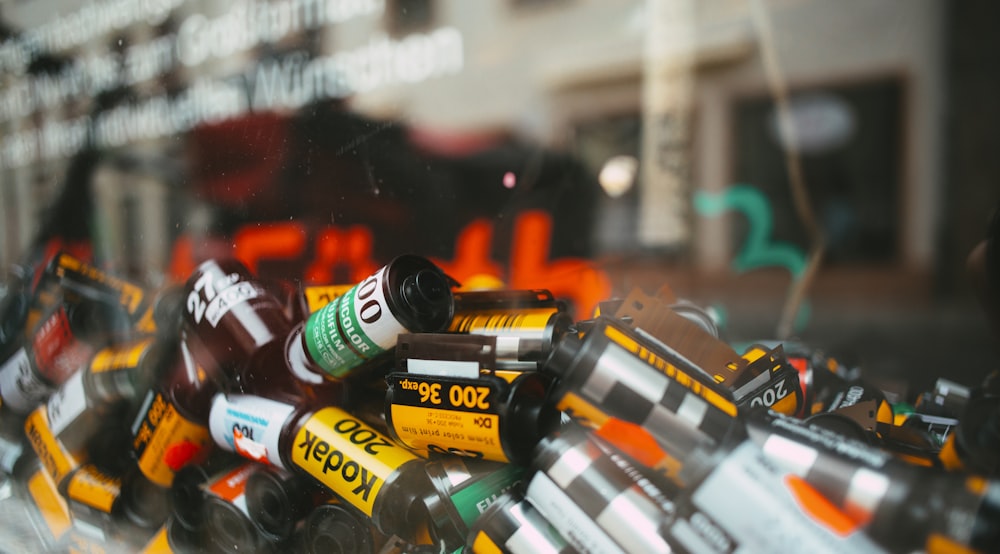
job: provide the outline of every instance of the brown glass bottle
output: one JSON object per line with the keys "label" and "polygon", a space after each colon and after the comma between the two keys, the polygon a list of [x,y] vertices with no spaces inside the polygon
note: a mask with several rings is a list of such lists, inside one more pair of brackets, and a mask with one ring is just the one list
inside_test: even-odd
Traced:
{"label": "brown glass bottle", "polygon": [[184,326],[189,329],[187,341],[196,362],[227,377],[227,388],[243,393],[290,402],[313,401],[334,393],[321,376],[307,371],[295,372],[300,366],[288,363],[285,354],[286,341],[292,329],[292,325],[281,302],[236,259],[204,261],[186,282],[183,315]]}

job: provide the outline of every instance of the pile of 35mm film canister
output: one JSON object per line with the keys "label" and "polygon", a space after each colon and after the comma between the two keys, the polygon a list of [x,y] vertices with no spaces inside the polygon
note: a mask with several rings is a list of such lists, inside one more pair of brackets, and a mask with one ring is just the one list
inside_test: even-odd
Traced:
{"label": "pile of 35mm film canister", "polygon": [[546,289],[467,291],[426,258],[403,254],[357,284],[318,286],[258,278],[235,259],[208,259],[184,283],[152,290],[60,251],[35,271],[20,269],[0,307],[0,468],[5,484],[6,538],[23,542],[25,549],[72,552],[513,552],[932,552],[1000,552],[1000,483],[991,478],[1000,458],[1000,380],[992,375],[973,388],[942,380],[908,404],[867,383],[861,370],[804,343],[761,341],[738,352],[722,339],[710,314],[664,287],[653,296],[639,290],[601,303],[589,319],[577,318]]}

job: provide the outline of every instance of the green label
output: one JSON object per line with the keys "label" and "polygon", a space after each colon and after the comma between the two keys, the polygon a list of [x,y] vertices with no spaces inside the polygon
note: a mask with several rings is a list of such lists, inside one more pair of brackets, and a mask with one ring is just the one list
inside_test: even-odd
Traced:
{"label": "green label", "polygon": [[518,484],[526,474],[526,468],[512,464],[508,464],[499,470],[480,479],[475,479],[461,487],[451,497],[453,503],[466,526],[471,526],[476,519],[505,492]]}
{"label": "green label", "polygon": [[315,362],[334,378],[343,378],[354,368],[392,347],[398,333],[405,330],[391,317],[382,317],[388,312],[380,280],[385,271],[380,271],[349,290],[341,297],[312,314],[307,321],[305,331],[307,349]]}

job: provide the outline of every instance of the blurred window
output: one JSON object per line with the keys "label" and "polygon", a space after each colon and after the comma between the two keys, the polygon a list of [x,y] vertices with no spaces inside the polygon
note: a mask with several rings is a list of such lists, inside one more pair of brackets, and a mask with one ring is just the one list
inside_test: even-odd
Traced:
{"label": "blurred window", "polygon": [[[892,263],[898,260],[903,189],[901,180],[902,124],[902,85],[896,78],[796,91],[790,101],[805,182],[815,215],[826,235],[827,246],[824,259],[827,264]],[[738,101],[734,107],[734,183],[751,185],[762,191],[770,202],[774,221],[772,239],[809,249],[807,233],[795,211],[774,103],[770,98],[755,97]],[[747,234],[746,223],[742,218],[734,218],[735,244],[739,245]]]}
{"label": "blurred window", "polygon": [[[637,171],[631,173],[631,179],[609,182],[607,178],[601,179],[615,169],[621,159],[638,160],[641,140],[641,118],[637,112],[608,115],[579,121],[573,125],[572,151],[583,164],[590,175],[598,179],[604,190],[597,204],[598,215],[591,230],[597,250],[602,253],[636,250],[638,244],[636,235],[638,216],[639,187]],[[614,171],[620,175],[623,171]]]}

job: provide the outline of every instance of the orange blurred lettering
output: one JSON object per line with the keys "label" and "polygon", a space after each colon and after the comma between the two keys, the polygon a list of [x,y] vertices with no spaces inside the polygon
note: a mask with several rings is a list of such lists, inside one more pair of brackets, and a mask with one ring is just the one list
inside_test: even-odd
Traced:
{"label": "orange blurred lettering", "polygon": [[[515,220],[514,234],[506,281],[503,267],[491,258],[493,227],[487,220],[474,220],[457,235],[453,260],[432,259],[443,271],[460,282],[478,276],[490,276],[506,282],[510,288],[546,288],[556,296],[571,300],[581,315],[588,316],[597,304],[611,295],[611,284],[606,274],[585,259],[571,258],[549,259],[552,225],[552,218],[543,211],[527,211]],[[378,269],[379,265],[372,259],[374,238],[370,229],[362,225],[344,229],[325,227],[316,234],[313,256],[307,260],[302,277],[307,283],[328,284],[336,279],[335,270],[339,265],[347,268],[349,282],[359,282]],[[259,262],[266,259],[291,261],[300,260],[306,251],[308,231],[297,221],[265,224],[249,224],[237,230],[233,238],[231,254],[241,261],[253,272],[257,272]],[[222,241],[217,237],[206,239],[205,246],[197,246],[190,236],[181,236],[174,243],[170,268],[171,277],[183,281],[193,272],[197,263],[209,257],[227,255],[219,246]]]}
{"label": "orange blurred lettering", "polygon": [[256,224],[239,228],[234,237],[234,256],[245,264],[251,272],[257,273],[258,263],[261,259],[294,259],[301,255],[304,250],[306,242],[306,234],[301,225],[293,222],[288,223]]}
{"label": "orange blurred lettering", "polygon": [[503,269],[490,258],[492,236],[493,232],[492,225],[488,221],[480,219],[474,221],[465,227],[458,235],[454,249],[455,255],[453,261],[446,261],[437,259],[433,260],[444,272],[461,283],[477,275],[489,275],[494,277],[501,278],[503,274]]}

